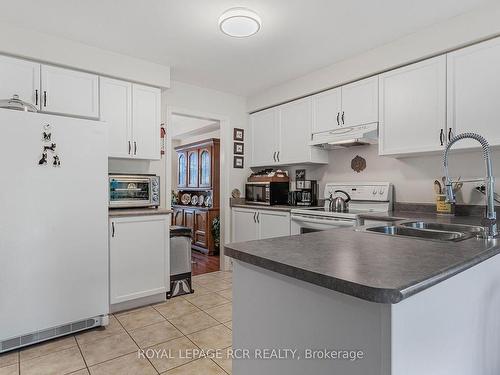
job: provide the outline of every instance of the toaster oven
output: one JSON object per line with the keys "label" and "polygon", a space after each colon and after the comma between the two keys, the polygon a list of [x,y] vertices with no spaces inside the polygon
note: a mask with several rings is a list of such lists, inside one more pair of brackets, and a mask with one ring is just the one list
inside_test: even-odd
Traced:
{"label": "toaster oven", "polygon": [[150,207],[158,207],[160,204],[160,187],[159,176],[153,175],[140,175],[118,174],[109,174],[109,208],[116,208]]}

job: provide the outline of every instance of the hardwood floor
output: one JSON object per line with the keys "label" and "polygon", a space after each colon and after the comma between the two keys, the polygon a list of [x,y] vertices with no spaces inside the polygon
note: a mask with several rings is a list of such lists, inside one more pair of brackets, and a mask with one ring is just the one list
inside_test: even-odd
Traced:
{"label": "hardwood floor", "polygon": [[220,259],[219,255],[206,255],[193,249],[192,252],[192,261],[196,263],[192,263],[192,274],[193,276],[211,272],[219,271],[220,265]]}

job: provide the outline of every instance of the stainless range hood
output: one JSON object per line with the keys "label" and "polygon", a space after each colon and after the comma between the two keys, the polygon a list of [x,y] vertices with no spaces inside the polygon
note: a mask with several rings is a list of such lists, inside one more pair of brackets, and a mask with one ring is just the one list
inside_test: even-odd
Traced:
{"label": "stainless range hood", "polygon": [[308,145],[329,149],[335,149],[363,145],[374,144],[378,144],[378,124],[375,123],[370,124],[344,128],[340,128],[327,132],[314,134],[312,140]]}

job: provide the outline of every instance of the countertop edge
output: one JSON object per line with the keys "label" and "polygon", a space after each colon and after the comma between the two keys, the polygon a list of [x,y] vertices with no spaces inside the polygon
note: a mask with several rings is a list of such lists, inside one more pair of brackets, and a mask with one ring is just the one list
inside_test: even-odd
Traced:
{"label": "countertop edge", "polygon": [[395,289],[376,288],[321,274],[278,262],[236,250],[225,245],[225,255],[237,260],[286,276],[322,287],[366,301],[387,304],[395,304],[407,297],[399,290]]}
{"label": "countertop edge", "polygon": [[118,208],[108,209],[108,215],[110,218],[115,217],[126,217],[141,216],[164,215],[170,214],[173,211],[169,209],[159,208],[155,209],[151,208],[132,208],[128,209]]}

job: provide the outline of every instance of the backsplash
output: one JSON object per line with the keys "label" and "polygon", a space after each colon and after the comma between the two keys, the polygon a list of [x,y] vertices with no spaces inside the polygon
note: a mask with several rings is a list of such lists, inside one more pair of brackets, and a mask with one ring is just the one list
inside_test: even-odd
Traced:
{"label": "backsplash", "polygon": [[[401,158],[399,159],[378,156],[378,145],[353,147],[341,150],[330,150],[329,155],[329,165],[312,165],[296,166],[284,169],[289,170],[291,178],[295,179],[295,169],[306,169],[306,178],[319,180],[320,186],[320,196],[322,196],[325,183],[338,181],[357,182],[363,181],[370,182],[388,181],[393,183],[395,187],[395,201],[400,202],[433,203],[435,199],[433,187],[433,182],[436,178],[440,179],[443,174],[442,161],[442,154],[438,153],[430,155]],[[485,176],[485,164],[480,151],[462,151],[452,150],[450,154],[450,176],[466,178],[481,178]],[[484,204],[484,196],[474,189],[475,183],[467,183],[457,195],[457,203],[472,204]],[[367,164],[366,169],[359,173],[351,169],[351,160],[357,155],[365,158]],[[495,176],[500,176],[500,150],[492,150],[493,167]],[[496,191],[500,192],[500,185],[496,185]]]}

